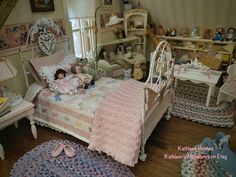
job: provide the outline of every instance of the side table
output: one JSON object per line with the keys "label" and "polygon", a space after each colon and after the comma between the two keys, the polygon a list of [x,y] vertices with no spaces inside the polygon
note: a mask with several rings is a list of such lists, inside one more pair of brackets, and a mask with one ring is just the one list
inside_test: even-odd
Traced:
{"label": "side table", "polygon": [[201,70],[189,69],[185,72],[186,71],[180,71],[180,72],[177,70],[174,71],[175,82],[174,86],[177,87],[177,81],[180,80],[188,80],[195,83],[203,83],[209,86],[206,102],[206,106],[208,107],[210,102],[211,96],[214,94],[215,86],[217,83],[222,73],[221,71],[214,71],[212,70],[209,74],[207,73],[202,72]]}
{"label": "side table", "polygon": [[[37,138],[37,132],[36,128],[34,124],[34,121],[32,116],[34,112],[34,105],[31,103],[27,101],[23,100],[20,104],[16,106],[11,108],[11,112],[1,117],[0,118],[0,130],[14,123],[17,128],[17,122],[25,117],[26,117],[29,119],[31,126],[31,130],[33,135],[36,140]],[[4,157],[5,159],[3,147],[0,143],[0,157],[3,161]]]}

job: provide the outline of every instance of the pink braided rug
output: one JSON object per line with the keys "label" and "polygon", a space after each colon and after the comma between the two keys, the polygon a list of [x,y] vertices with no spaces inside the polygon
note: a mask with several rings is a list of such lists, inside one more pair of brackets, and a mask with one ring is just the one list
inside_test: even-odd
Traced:
{"label": "pink braided rug", "polygon": [[[29,152],[28,152],[17,161],[14,165],[10,173],[10,176],[17,176],[21,177],[25,176],[29,177],[33,176],[34,177],[55,177],[77,177],[81,176],[85,177],[90,176],[88,177],[103,176],[130,177],[134,176],[130,169],[124,165],[116,161],[112,158],[103,154],[93,151],[88,150],[87,148],[79,144],[74,143],[74,142],[58,140],[53,140],[39,145]],[[70,144],[75,150],[76,154],[73,158],[69,158],[65,155],[64,151],[57,157],[51,156],[51,152],[59,142],[66,144]]]}

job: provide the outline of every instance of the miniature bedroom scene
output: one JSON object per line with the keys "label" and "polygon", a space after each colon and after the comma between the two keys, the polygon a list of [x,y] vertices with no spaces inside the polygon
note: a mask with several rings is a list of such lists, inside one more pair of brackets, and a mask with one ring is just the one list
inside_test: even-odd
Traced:
{"label": "miniature bedroom scene", "polygon": [[77,0],[65,1],[61,0],[1,0],[0,5],[0,146],[0,176],[6,177],[25,176],[76,176],[165,177],[210,177],[223,177],[236,176],[236,131],[235,127],[236,115],[236,26],[234,9],[236,2],[232,0],[227,0],[223,3],[219,0],[184,0],[180,1],[166,0]]}

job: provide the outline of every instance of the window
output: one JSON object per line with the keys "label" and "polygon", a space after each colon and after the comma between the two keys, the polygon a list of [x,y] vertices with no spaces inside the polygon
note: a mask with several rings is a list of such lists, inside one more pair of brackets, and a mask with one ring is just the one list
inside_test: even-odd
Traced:
{"label": "window", "polygon": [[90,60],[94,59],[95,55],[95,44],[96,46],[94,26],[95,21],[94,17],[79,17],[77,18],[71,19],[73,38],[75,53],[76,56],[82,58],[86,58]]}

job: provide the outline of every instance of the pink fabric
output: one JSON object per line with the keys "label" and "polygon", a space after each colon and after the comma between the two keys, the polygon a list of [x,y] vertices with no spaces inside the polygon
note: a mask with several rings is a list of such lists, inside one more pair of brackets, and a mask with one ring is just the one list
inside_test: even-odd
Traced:
{"label": "pink fabric", "polygon": [[76,76],[72,74],[72,75],[67,76],[63,79],[58,79],[53,82],[56,84],[57,90],[59,93],[65,94],[70,93],[74,93],[76,92],[78,87],[79,87],[79,82],[77,77],[74,77]]}
{"label": "pink fabric", "polygon": [[110,155],[116,160],[122,163],[130,166],[134,166],[137,162],[140,149],[141,141],[141,132],[142,123],[141,116],[142,98],[143,88],[144,84],[135,80],[126,80],[120,87],[110,94],[105,97],[97,109],[93,123],[89,147],[89,149],[100,151],[102,151]]}

